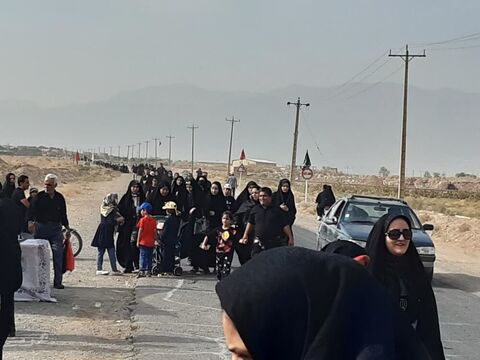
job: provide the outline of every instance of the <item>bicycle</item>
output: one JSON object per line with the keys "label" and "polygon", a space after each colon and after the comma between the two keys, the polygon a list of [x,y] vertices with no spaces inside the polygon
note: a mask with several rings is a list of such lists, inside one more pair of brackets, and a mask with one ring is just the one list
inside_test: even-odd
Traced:
{"label": "bicycle", "polygon": [[[70,241],[75,258],[81,251],[83,247],[83,241],[81,236],[76,229],[72,228],[70,228],[70,235],[71,233]],[[65,235],[66,230],[67,229],[63,228],[63,232]]]}

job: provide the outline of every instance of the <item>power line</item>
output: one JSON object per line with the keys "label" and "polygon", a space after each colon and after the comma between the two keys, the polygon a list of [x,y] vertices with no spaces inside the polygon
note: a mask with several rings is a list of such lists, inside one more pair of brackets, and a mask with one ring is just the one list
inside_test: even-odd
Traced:
{"label": "power line", "polygon": [[468,35],[465,35],[445,40],[437,41],[438,42],[422,43],[417,43],[411,44],[415,47],[419,47],[436,45],[440,45],[457,42],[470,41],[480,38],[480,32],[476,32]]}

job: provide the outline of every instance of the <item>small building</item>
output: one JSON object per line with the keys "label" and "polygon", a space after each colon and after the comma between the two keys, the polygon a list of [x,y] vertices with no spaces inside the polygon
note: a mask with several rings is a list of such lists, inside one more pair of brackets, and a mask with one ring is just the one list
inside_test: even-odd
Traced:
{"label": "small building", "polygon": [[274,168],[278,165],[275,162],[267,160],[257,159],[239,159],[237,160],[233,160],[231,166],[231,172],[235,172],[236,173],[238,168],[242,165],[246,168],[265,167]]}

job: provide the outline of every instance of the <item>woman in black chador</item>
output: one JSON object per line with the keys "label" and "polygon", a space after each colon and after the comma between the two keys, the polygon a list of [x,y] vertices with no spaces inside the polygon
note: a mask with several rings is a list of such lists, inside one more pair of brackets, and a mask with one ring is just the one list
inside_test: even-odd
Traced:
{"label": "woman in black chador", "polygon": [[12,195],[16,187],[15,183],[16,179],[15,174],[9,172],[6,176],[5,181],[3,185],[2,192],[4,197],[7,198],[11,198]]}
{"label": "woman in black chador", "polygon": [[171,195],[176,199],[174,200],[177,205],[177,210],[183,212],[186,200],[186,192],[185,179],[181,176],[179,175],[173,180],[172,185]]}
{"label": "woman in black chador", "polygon": [[402,215],[386,215],[381,217],[375,225],[369,235],[366,247],[367,252],[371,259],[368,268],[372,274],[387,290],[393,299],[399,306],[415,331],[420,341],[424,344],[432,359],[445,359],[440,334],[436,300],[431,286],[428,280],[422,263],[412,240],[412,228],[410,219]]}
{"label": "woman in black chador", "polygon": [[282,359],[289,360],[399,360],[428,359],[413,330],[401,316],[400,312],[381,285],[358,263],[342,255],[328,254],[299,247],[279,247],[261,253],[218,283],[216,289],[223,312],[223,323],[227,346],[236,358],[260,360]]}
{"label": "woman in black chador", "polygon": [[254,181],[249,181],[245,187],[242,191],[237,197],[235,201],[231,210],[233,213],[237,212],[237,211],[242,204],[250,198],[251,192],[254,188],[258,189],[261,187]]}
{"label": "woman in black chador", "polygon": [[293,193],[291,189],[291,182],[287,179],[282,179],[279,183],[277,191],[273,195],[273,205],[279,207],[285,214],[287,221],[288,225],[292,227],[295,221],[297,211],[295,203],[295,198]]}
{"label": "woman in black chador", "polygon": [[[259,188],[257,184],[252,182],[248,188],[248,196],[246,200],[240,205],[234,216],[235,223],[238,229],[238,232],[243,234],[250,215],[251,210],[257,205],[259,204]],[[247,262],[251,258],[251,254],[254,240],[254,233],[252,232],[246,244],[239,244],[239,238],[235,238],[234,243],[234,248],[239,260],[240,264],[242,265]]]}
{"label": "woman in black chador", "polygon": [[[216,181],[211,184],[210,191],[206,199],[206,213],[208,221],[208,231],[210,231],[221,226],[222,226],[222,215],[226,209],[226,200],[222,190],[221,184]],[[215,243],[206,251],[200,251],[198,255],[200,262],[200,267],[204,269],[211,268],[209,267],[215,268],[216,255],[215,250]],[[203,236],[202,241],[203,243]]]}
{"label": "woman in black chador", "polygon": [[124,219],[123,225],[120,225],[118,229],[117,248],[117,259],[119,263],[124,269],[124,273],[130,273],[135,269],[139,269],[139,256],[138,249],[136,245],[136,226],[139,216],[138,208],[145,200],[143,189],[139,181],[133,180],[129,184],[127,191],[122,197],[119,203],[118,208],[119,212]]}
{"label": "woman in black chador", "polygon": [[158,186],[156,191],[151,194],[146,200],[153,206],[152,215],[159,215],[166,216],[167,214],[166,210],[163,208],[167,202],[174,201],[174,197],[172,196],[170,186],[170,182],[160,182],[159,186]]}

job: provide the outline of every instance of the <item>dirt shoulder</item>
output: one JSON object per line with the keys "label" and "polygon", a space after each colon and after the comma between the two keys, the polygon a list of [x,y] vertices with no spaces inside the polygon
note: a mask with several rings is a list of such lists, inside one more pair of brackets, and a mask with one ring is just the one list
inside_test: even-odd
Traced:
{"label": "dirt shoulder", "polygon": [[[131,175],[119,175],[109,181],[95,183],[80,181],[73,184],[60,185],[58,190],[64,194],[67,201],[68,213],[71,225],[77,229],[83,237],[84,247],[76,262],[76,270],[64,277],[65,290],[53,290],[53,296],[57,298],[58,303],[16,303],[17,338],[7,340],[5,359],[58,359],[62,360],[105,359],[127,359],[132,357],[133,348],[129,340],[132,333],[130,316],[131,306],[134,302],[134,288],[136,281],[132,276],[96,276],[96,249],[91,247],[90,243],[99,221],[99,207],[104,196],[109,192],[124,193]],[[108,256],[105,256],[104,269],[109,270]]]}

